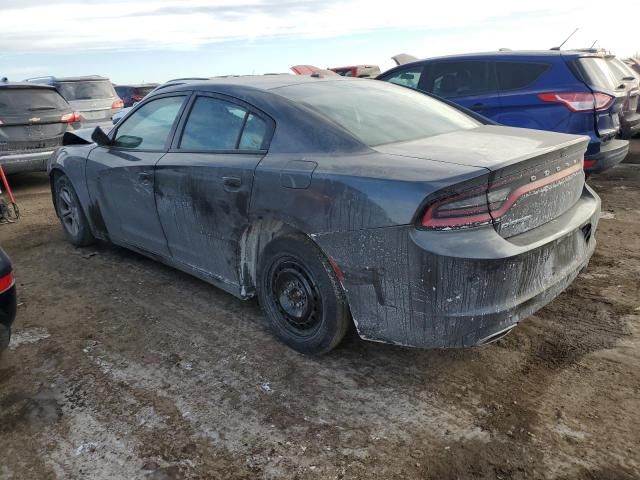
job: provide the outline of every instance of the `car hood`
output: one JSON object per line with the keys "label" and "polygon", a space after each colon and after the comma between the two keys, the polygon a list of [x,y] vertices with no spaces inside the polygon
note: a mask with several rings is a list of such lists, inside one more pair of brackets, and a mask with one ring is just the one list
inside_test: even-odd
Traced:
{"label": "car hood", "polygon": [[588,137],[536,130],[490,125],[485,125],[469,130],[462,130],[411,141],[378,146],[373,148],[381,153],[418,158],[460,165],[485,168],[491,171],[496,171],[508,166],[558,150],[569,148],[587,148]]}

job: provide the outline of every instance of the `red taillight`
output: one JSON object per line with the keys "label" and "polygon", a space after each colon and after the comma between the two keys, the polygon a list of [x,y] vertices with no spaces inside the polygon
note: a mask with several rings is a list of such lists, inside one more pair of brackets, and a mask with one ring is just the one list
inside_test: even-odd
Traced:
{"label": "red taillight", "polygon": [[4,276],[0,277],[0,294],[3,293],[13,286],[14,282],[14,277],[12,272],[10,272],[10,273]]}
{"label": "red taillight", "polygon": [[111,107],[112,109],[123,108],[124,104],[123,100],[119,99],[115,101],[114,101]]}
{"label": "red taillight", "polygon": [[490,223],[492,219],[487,201],[487,185],[472,188],[441,200],[436,201],[428,207],[422,219],[421,226],[434,229],[465,228],[463,227],[475,226],[486,223]]}
{"label": "red taillight", "polygon": [[597,161],[593,159],[585,159],[584,162],[584,168],[587,169],[593,168],[596,165]]}
{"label": "red taillight", "polygon": [[437,200],[429,205],[421,221],[421,226],[426,228],[443,230],[474,227],[500,220],[517,201],[528,193],[563,179],[583,169],[583,163],[579,162],[570,167],[553,174],[537,179],[530,179],[528,183],[521,184],[521,176],[517,174],[512,177],[506,177],[490,186],[486,185],[466,189],[445,198]]}
{"label": "red taillight", "polygon": [[76,112],[71,112],[73,113],[66,114],[61,117],[61,121],[67,123],[76,123],[81,121],[80,113]]}
{"label": "red taillight", "polygon": [[612,96],[599,92],[594,93],[582,92],[560,92],[558,93],[543,93],[538,95],[539,99],[546,102],[559,103],[564,105],[572,111],[576,112],[596,110],[602,110],[608,108],[614,99]]}

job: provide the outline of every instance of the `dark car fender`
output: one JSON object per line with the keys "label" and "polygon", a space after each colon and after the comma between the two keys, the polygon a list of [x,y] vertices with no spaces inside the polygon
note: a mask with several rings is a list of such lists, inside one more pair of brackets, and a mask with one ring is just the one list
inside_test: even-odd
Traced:
{"label": "dark car fender", "polygon": [[57,175],[65,174],[70,180],[80,201],[84,214],[88,218],[94,233],[99,235],[101,231],[90,211],[90,199],[86,181],[86,163],[90,152],[97,146],[92,143],[90,144],[78,144],[60,147],[52,155],[48,161],[47,170],[50,180],[53,205],[56,207],[56,202],[54,188],[54,183]]}

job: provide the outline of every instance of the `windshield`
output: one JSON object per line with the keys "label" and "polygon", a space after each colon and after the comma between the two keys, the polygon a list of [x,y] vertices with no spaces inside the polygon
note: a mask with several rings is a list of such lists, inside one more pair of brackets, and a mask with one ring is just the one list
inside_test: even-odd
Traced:
{"label": "windshield", "polygon": [[5,114],[20,114],[24,113],[28,114],[32,112],[55,110],[64,111],[70,111],[71,108],[58,92],[52,89],[30,88],[9,88],[7,89],[0,89],[0,113]]}
{"label": "windshield", "polygon": [[68,101],[77,100],[109,99],[116,96],[112,84],[108,81],[74,81],[72,82],[60,82],[59,87],[60,92]]}
{"label": "windshield", "polygon": [[474,128],[482,124],[456,109],[438,100],[410,89],[379,81],[358,80],[356,81],[330,81],[298,84],[272,90],[290,99],[305,105],[343,127],[366,145],[373,146],[422,138],[459,130]]}

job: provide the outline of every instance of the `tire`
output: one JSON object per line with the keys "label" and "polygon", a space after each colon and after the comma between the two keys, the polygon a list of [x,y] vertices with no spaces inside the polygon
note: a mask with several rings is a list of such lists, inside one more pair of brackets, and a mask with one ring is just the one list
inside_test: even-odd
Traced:
{"label": "tire", "polygon": [[97,242],[91,231],[90,226],[82,208],[74,188],[69,179],[66,175],[62,174],[54,180],[56,212],[61,222],[67,240],[76,247],[82,247],[90,245]]}
{"label": "tire", "polygon": [[351,323],[347,300],[330,263],[316,245],[303,234],[287,234],[274,240],[266,246],[261,255],[257,284],[257,293],[260,304],[274,334],[287,345],[300,353],[316,355],[327,353],[338,345],[344,337]]}

